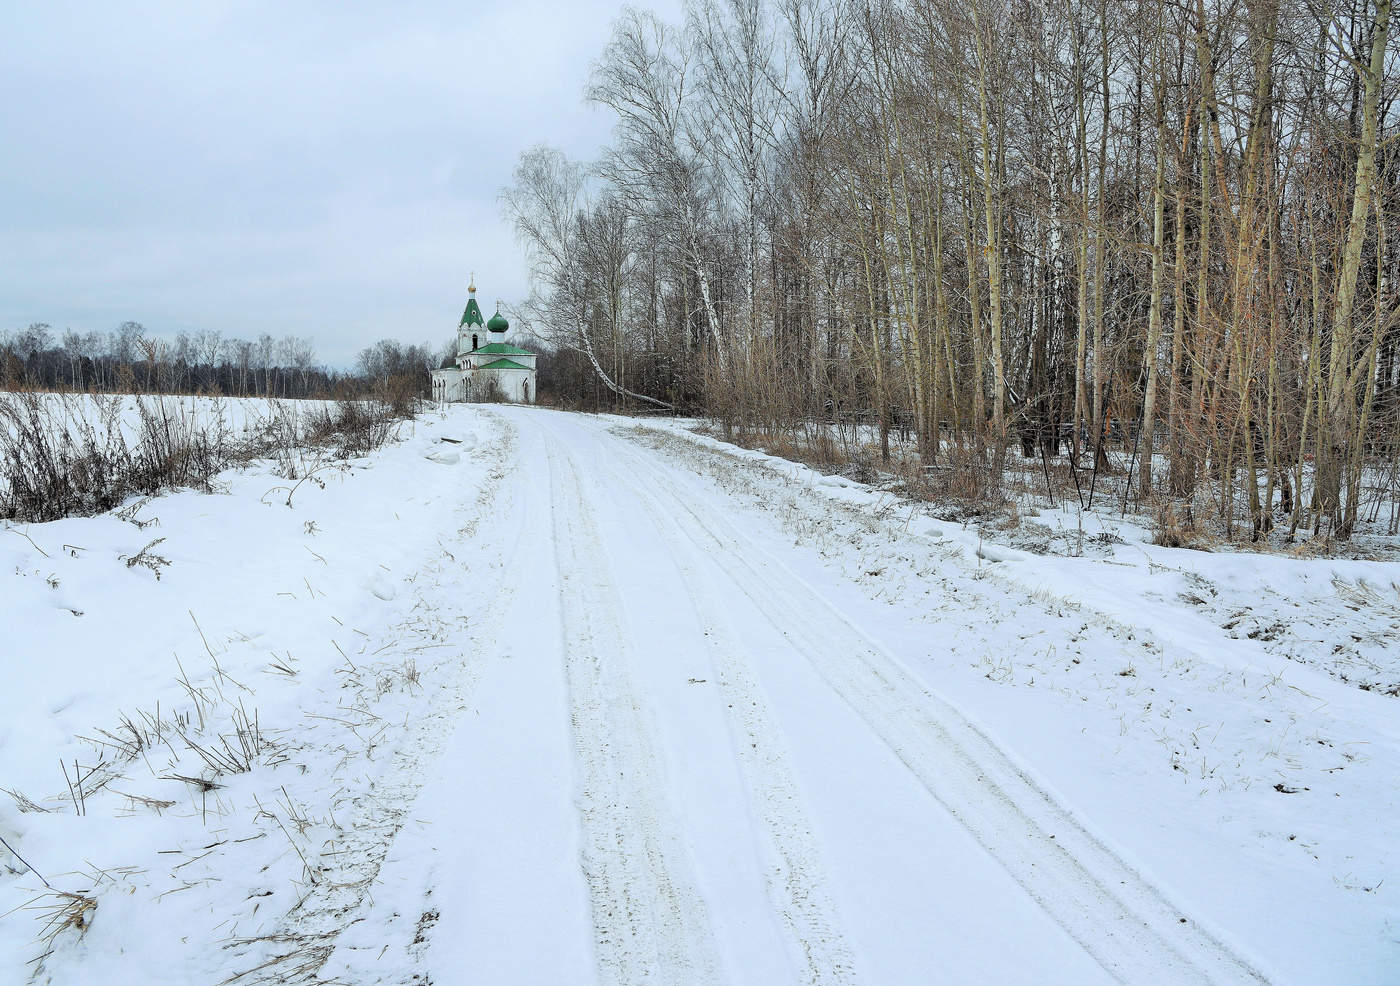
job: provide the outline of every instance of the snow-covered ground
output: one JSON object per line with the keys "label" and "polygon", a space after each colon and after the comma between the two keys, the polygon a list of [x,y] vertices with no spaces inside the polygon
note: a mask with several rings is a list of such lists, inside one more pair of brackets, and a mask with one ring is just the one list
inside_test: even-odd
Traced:
{"label": "snow-covered ground", "polygon": [[0,834],[55,890],[0,846],[0,982],[227,983],[280,982],[883,984],[1045,982],[1394,983],[1400,962],[1396,845],[1400,720],[1385,684],[1399,681],[1400,564],[1208,555],[1153,546],[1129,524],[1074,558],[998,544],[881,492],[689,433],[684,424],[457,405],[404,426],[404,441],[301,486],[288,505],[270,465],[223,475],[224,495],[170,494],[129,512],[0,531],[1,624]]}
{"label": "snow-covered ground", "polygon": [[283,475],[298,477],[319,467],[330,455],[325,443],[309,441],[328,420],[342,420],[342,407],[337,402],[177,395],[110,395],[0,392],[0,517],[30,519],[92,513],[112,505],[124,490],[150,492],[179,483],[201,486],[214,472],[257,455],[275,455]]}
{"label": "snow-covered ground", "polygon": [[[0,392],[0,401],[15,407],[33,396],[55,433],[65,428],[75,433],[88,426],[104,434],[110,425],[112,433],[132,444],[140,439],[143,417],[152,415],[188,422],[201,429],[224,428],[233,436],[244,436],[263,428],[279,416],[295,421],[299,416],[328,406],[327,401],[179,395],[81,394],[40,393],[32,395]],[[0,424],[12,429],[12,422],[0,415]]]}

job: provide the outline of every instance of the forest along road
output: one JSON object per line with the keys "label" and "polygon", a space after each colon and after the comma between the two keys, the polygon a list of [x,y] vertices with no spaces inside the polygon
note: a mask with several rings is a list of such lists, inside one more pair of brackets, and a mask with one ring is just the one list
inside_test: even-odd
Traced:
{"label": "forest along road", "polygon": [[504,659],[483,670],[480,687],[442,766],[455,793],[415,805],[436,862],[426,880],[436,914],[422,958],[435,983],[810,984],[1262,982],[1264,977],[1202,928],[1022,770],[997,741],[957,712],[745,530],[765,519],[736,509],[677,461],[610,430],[609,421],[523,407],[492,411],[515,435],[517,461],[497,507],[498,522],[521,527],[499,576],[514,583]]}

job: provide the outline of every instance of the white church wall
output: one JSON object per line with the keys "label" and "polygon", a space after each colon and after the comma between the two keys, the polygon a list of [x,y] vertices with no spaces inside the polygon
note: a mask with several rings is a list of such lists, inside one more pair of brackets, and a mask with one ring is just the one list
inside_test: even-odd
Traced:
{"label": "white church wall", "polygon": [[498,369],[494,370],[480,370],[470,373],[467,378],[465,399],[471,401],[481,401],[502,400],[515,403],[534,402],[534,372],[526,369]]}
{"label": "white church wall", "polygon": [[528,402],[527,387],[532,390],[531,382],[534,375],[530,370],[508,370],[489,371],[500,374],[502,378],[502,388],[509,401],[517,403]]}
{"label": "white church wall", "polygon": [[448,402],[463,400],[462,371],[455,369],[440,369],[432,372],[431,376],[432,386],[432,396],[434,400]]}

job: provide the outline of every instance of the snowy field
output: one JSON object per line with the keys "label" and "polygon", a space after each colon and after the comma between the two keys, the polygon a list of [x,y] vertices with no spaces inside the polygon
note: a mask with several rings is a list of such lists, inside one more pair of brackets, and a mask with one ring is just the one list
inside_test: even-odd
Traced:
{"label": "snowy field", "polygon": [[195,396],[105,395],[0,392],[0,519],[37,522],[102,513],[129,505],[129,497],[156,495],[182,488],[211,492],[216,475],[259,458],[275,459],[279,475],[293,481],[313,476],[338,460],[368,453],[383,444],[395,422],[402,419],[391,407],[374,401],[303,401]]}
{"label": "snowy field", "polygon": [[[838,984],[1182,982],[1389,983],[1400,969],[1400,876],[1396,855],[1400,762],[1400,564],[1202,553],[1151,546],[1144,530],[1125,523],[1075,555],[995,542],[880,491],[690,433],[683,423],[572,415],[532,408],[453,406],[401,426],[403,441],[321,472],[292,495],[270,462],[220,476],[217,495],[175,492],[124,511],[0,530],[0,668],[0,958],[0,983],[165,983]],[[1054,538],[1077,536],[1079,519],[1048,512],[1034,519]]]}
{"label": "snowy field", "polygon": [[[306,413],[327,406],[325,401],[176,395],[77,394],[41,393],[36,395],[45,414],[56,431],[66,428],[75,433],[88,426],[103,434],[109,429],[131,444],[139,440],[144,415],[164,416],[173,420],[188,421],[204,429],[222,428],[232,435],[250,435],[279,417],[294,421]],[[0,392],[0,402],[13,403],[28,395]],[[11,429],[13,424],[7,419],[0,419]]]}

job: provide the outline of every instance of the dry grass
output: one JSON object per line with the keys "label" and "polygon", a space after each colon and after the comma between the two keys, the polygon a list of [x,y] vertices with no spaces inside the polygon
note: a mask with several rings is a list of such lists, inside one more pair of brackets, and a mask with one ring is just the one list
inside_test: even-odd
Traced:
{"label": "dry grass", "polygon": [[180,487],[211,491],[213,478],[223,470],[262,458],[274,459],[280,476],[304,481],[331,460],[366,456],[392,439],[398,422],[418,411],[414,398],[389,390],[379,399],[345,399],[310,411],[282,402],[269,402],[269,415],[243,434],[236,433],[218,412],[202,416],[186,401],[164,398],[138,398],[136,435],[129,441],[121,426],[126,403],[118,396],[0,393],[0,519],[40,522],[113,510],[134,496],[149,496]]}
{"label": "dry grass", "polygon": [[16,789],[0,788],[0,793],[6,794],[15,802],[16,806],[21,813],[38,812],[47,812],[47,809],[34,802],[22,792]]}
{"label": "dry grass", "polygon": [[97,900],[86,894],[55,890],[43,898],[47,903],[37,905],[43,924],[39,937],[46,945],[51,947],[55,939],[66,930],[73,929],[80,935],[86,931],[97,908]]}
{"label": "dry grass", "polygon": [[936,461],[925,465],[911,447],[894,443],[888,461],[883,460],[878,442],[860,441],[849,429],[831,425],[785,429],[731,431],[726,437],[717,426],[704,430],[712,437],[806,465],[824,474],[841,476],[871,486],[886,485],[911,498],[948,507],[961,517],[999,514],[1008,507],[1005,472],[997,470],[987,456],[957,445],[947,444]]}
{"label": "dry grass", "polygon": [[150,569],[159,582],[161,575],[161,569],[170,565],[169,559],[155,553],[151,550],[166,539],[162,537],[154,539],[147,544],[134,555],[120,555],[119,559],[124,561],[128,568],[139,566]]}
{"label": "dry grass", "polygon": [[[883,462],[871,426],[862,430],[827,421],[745,428],[732,421],[727,435],[720,422],[714,421],[696,431],[739,447],[760,451],[933,505],[935,516],[947,521],[974,523],[995,540],[1027,528],[1025,521],[1046,508],[1068,507],[1103,520],[1114,518],[1151,531],[1153,544],[1202,551],[1243,551],[1312,558],[1343,556],[1393,560],[1398,549],[1382,518],[1369,520],[1368,538],[1345,541],[1329,536],[1329,530],[1293,533],[1281,507],[1275,509],[1269,535],[1255,538],[1236,497],[1234,514],[1221,513],[1221,481],[1217,476],[1189,497],[1171,495],[1165,488],[1166,466],[1160,463],[1153,474],[1163,478],[1158,489],[1143,493],[1130,452],[1109,448],[1099,469],[1072,466],[1064,457],[1024,456],[1010,449],[999,467],[993,452],[943,439],[936,455],[923,462],[914,443],[891,434],[889,460]],[[1082,534],[1081,540],[1111,543],[1111,536]]]}
{"label": "dry grass", "polygon": [[1154,516],[1153,535],[1153,543],[1162,546],[1176,548],[1183,548],[1210,551],[1212,540],[1195,523],[1193,512],[1188,508],[1183,511],[1178,511],[1177,506],[1169,501],[1158,506]]}
{"label": "dry grass", "polygon": [[18,910],[34,911],[40,923],[40,930],[36,939],[42,946],[42,952],[31,962],[36,968],[35,976],[36,980],[45,959],[50,956],[62,936],[71,930],[79,939],[91,925],[98,906],[96,898],[87,893],[78,893],[50,888],[43,893],[5,914],[0,914],[0,920]]}

